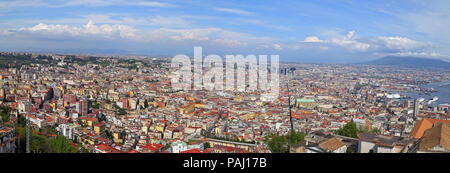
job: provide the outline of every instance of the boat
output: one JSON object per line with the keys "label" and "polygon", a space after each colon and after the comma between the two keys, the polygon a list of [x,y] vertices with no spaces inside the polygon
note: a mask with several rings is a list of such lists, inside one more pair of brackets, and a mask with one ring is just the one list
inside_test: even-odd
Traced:
{"label": "boat", "polygon": [[438,100],[440,98],[436,96],[435,96],[427,102],[429,103],[427,104],[430,104]]}

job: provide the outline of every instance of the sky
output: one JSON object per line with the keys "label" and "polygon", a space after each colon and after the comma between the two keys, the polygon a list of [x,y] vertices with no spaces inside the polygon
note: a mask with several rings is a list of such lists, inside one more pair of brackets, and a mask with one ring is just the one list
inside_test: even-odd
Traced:
{"label": "sky", "polygon": [[350,0],[248,0],[244,1],[240,0],[173,0],[169,1],[129,0],[0,0],[0,51],[56,52],[164,56],[173,56],[179,54],[193,55],[194,46],[203,46],[203,55],[213,54],[224,55],[232,54],[279,55],[281,61],[317,63],[350,63],[367,61],[386,56],[411,56],[450,60],[450,9],[450,0],[380,0],[372,1]]}

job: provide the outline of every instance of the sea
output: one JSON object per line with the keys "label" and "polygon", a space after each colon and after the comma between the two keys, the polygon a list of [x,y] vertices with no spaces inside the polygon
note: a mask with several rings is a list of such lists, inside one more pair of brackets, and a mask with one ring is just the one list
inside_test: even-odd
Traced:
{"label": "sea", "polygon": [[422,98],[424,98],[426,102],[436,96],[439,98],[437,101],[433,102],[433,105],[446,104],[450,104],[450,81],[446,81],[444,82],[430,83],[426,85],[422,85],[421,88],[428,88],[428,89],[432,88],[437,92],[430,92],[429,94],[425,94],[417,91],[405,92],[399,94],[411,97],[411,99]]}

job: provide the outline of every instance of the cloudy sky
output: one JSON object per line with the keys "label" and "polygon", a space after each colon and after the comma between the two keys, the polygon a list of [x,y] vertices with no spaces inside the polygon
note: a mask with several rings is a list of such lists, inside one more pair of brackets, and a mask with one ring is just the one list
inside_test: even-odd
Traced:
{"label": "cloudy sky", "polygon": [[389,55],[426,57],[448,60],[450,53],[450,9],[450,0],[382,0],[372,1],[350,0],[318,0],[313,2],[309,0],[247,0],[226,0],[220,1],[194,0],[151,1],[145,0],[0,0],[0,51],[40,51],[129,54],[164,56],[173,56],[177,54],[193,55],[193,46],[202,46],[204,54],[278,54],[283,61],[344,63],[365,61]]}

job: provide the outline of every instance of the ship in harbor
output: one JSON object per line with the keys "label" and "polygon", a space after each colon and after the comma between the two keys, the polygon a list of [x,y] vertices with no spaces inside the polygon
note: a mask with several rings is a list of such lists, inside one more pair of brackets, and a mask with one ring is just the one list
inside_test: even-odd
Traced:
{"label": "ship in harbor", "polygon": [[436,96],[434,97],[428,101],[428,105],[429,105],[438,100],[440,98]]}

